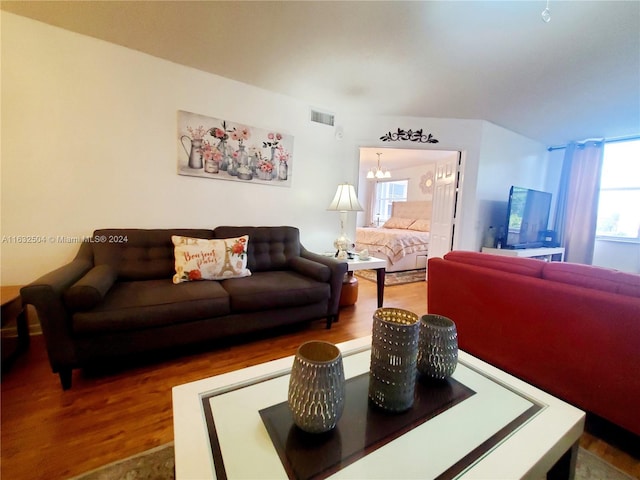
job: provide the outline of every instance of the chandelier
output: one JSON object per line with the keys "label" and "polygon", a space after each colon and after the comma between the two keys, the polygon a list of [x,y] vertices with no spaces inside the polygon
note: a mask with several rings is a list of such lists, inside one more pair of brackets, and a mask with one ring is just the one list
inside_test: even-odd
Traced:
{"label": "chandelier", "polygon": [[546,4],[546,8],[543,10],[541,14],[542,18],[545,23],[549,23],[551,19],[551,13],[549,7],[549,0],[547,0]]}
{"label": "chandelier", "polygon": [[391,174],[389,170],[383,171],[380,166],[380,157],[381,153],[375,153],[378,157],[377,162],[377,167],[374,172],[374,170],[370,169],[367,174],[366,179],[376,179],[391,178]]}

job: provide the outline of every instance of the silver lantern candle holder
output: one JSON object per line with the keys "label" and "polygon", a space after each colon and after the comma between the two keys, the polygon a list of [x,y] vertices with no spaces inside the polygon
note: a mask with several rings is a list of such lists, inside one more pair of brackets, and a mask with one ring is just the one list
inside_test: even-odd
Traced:
{"label": "silver lantern candle holder", "polygon": [[300,345],[295,355],[290,377],[288,392],[288,402],[294,422],[299,428],[308,433],[321,433],[326,432],[334,428],[341,417],[344,409],[345,397],[345,379],[342,356],[338,347],[331,343],[322,341],[310,341]]}
{"label": "silver lantern candle holder", "polygon": [[452,375],[457,367],[458,359],[458,342],[456,324],[450,319],[441,315],[430,314],[422,316],[420,320],[419,343],[417,368],[420,375],[434,379],[442,380]]}
{"label": "silver lantern candle holder", "polygon": [[373,315],[373,323],[369,387],[368,394],[369,400],[375,405],[387,411],[398,412],[404,411],[410,408],[414,403],[419,327],[419,316],[407,310],[392,308],[378,308]]}

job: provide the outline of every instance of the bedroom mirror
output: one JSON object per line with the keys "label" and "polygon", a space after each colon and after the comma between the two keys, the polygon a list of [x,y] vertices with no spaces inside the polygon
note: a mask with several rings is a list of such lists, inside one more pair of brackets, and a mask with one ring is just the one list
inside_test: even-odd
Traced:
{"label": "bedroom mirror", "polygon": [[[432,220],[435,196],[437,179],[441,177],[439,173],[450,169],[449,165],[457,166],[460,153],[456,151],[449,151],[418,149],[404,149],[380,147],[360,147],[360,154],[358,196],[364,210],[358,214],[355,245],[357,251],[367,249],[372,256],[387,260],[387,273],[424,269],[429,252],[429,245],[438,235],[432,235]],[[377,169],[379,159],[383,168],[391,172],[391,178],[367,178],[368,172]]]}

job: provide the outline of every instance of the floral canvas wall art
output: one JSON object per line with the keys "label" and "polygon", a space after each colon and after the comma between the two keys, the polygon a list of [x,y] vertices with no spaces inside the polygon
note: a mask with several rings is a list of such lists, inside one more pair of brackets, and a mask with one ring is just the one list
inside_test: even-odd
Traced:
{"label": "floral canvas wall art", "polygon": [[283,186],[290,187],[292,178],[293,146],[293,136],[282,133],[277,130],[268,130],[183,111],[178,111],[178,174],[183,175],[248,183]]}

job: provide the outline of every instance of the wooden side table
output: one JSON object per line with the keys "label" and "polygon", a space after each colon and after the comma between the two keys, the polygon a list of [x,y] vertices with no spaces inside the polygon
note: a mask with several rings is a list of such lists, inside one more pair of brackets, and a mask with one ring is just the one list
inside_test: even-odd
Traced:
{"label": "wooden side table", "polygon": [[28,348],[30,338],[26,310],[23,306],[19,286],[3,286],[1,289],[1,310],[0,314],[1,328],[2,369],[7,368],[17,355]]}

